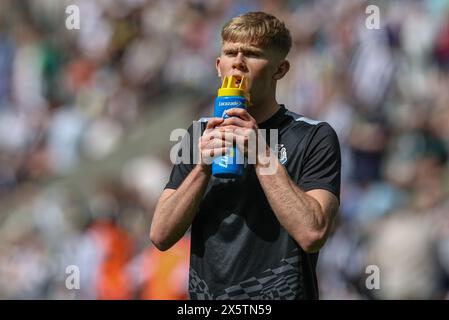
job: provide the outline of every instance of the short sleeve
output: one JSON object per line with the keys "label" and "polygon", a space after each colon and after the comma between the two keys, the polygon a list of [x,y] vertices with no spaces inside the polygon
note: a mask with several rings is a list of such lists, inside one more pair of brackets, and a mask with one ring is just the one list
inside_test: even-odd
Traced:
{"label": "short sleeve", "polygon": [[198,121],[194,121],[192,125],[188,129],[181,141],[177,146],[178,148],[176,156],[176,161],[172,169],[169,180],[164,189],[177,189],[188,175],[192,171],[199,160],[198,141],[205,130],[207,125],[207,120],[210,118],[202,118]]}
{"label": "short sleeve", "polygon": [[[177,189],[181,185],[184,180],[193,169],[195,167],[193,154],[194,146],[198,145],[193,136],[193,126],[191,125],[182,139],[180,144],[177,145],[178,149],[176,159],[176,164],[174,164],[170,175],[169,180],[164,189]],[[185,154],[187,152],[190,154]]]}
{"label": "short sleeve", "polygon": [[324,122],[317,125],[313,131],[306,147],[303,162],[302,169],[297,182],[300,187],[305,191],[316,189],[324,189],[330,191],[339,199],[340,195],[341,169],[341,156],[338,138],[333,128],[328,124]]}

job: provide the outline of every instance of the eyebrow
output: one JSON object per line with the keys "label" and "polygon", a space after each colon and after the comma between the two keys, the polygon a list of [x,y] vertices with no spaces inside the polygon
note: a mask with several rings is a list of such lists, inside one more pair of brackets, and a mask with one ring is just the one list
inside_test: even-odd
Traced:
{"label": "eyebrow", "polygon": [[264,52],[260,49],[255,47],[247,46],[235,46],[231,47],[227,47],[222,49],[222,52],[225,53],[229,53],[238,52],[240,51],[245,54],[246,53],[254,53],[261,54]]}

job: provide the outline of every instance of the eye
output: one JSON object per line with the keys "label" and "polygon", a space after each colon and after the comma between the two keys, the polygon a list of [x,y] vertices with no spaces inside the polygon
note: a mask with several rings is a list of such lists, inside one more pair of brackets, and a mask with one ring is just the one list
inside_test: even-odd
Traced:
{"label": "eye", "polygon": [[249,51],[245,53],[245,56],[251,58],[260,58],[262,57],[262,53],[257,51]]}
{"label": "eye", "polygon": [[224,54],[227,56],[233,57],[234,56],[237,54],[237,51],[231,50],[226,50],[225,52],[224,50]]}
{"label": "eye", "polygon": [[252,53],[248,53],[247,56],[248,57],[256,58],[260,57],[260,54],[255,52],[250,52]]}

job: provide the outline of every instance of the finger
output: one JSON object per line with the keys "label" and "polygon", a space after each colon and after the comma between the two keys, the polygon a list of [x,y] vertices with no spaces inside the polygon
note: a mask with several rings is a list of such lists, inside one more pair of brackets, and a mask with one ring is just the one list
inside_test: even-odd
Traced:
{"label": "finger", "polygon": [[219,147],[221,148],[216,148],[208,150],[204,150],[201,154],[202,159],[203,163],[208,164],[212,164],[214,158],[221,156],[223,156],[227,153],[229,149],[226,147]]}
{"label": "finger", "polygon": [[236,126],[231,124],[232,125],[222,126],[217,127],[218,130],[223,133],[236,132],[241,132],[243,130],[249,130],[249,128]]}
{"label": "finger", "polygon": [[218,130],[217,128],[212,131],[206,136],[205,135],[205,140],[210,140],[217,139],[225,141],[233,141],[234,139],[234,134],[233,136],[234,131],[238,130],[242,130],[242,128],[235,126],[229,126],[225,127],[220,127]]}
{"label": "finger", "polygon": [[220,128],[217,128],[213,129],[209,129],[203,133],[202,137],[200,138],[205,141],[206,141],[214,139],[214,138],[221,139],[223,138],[223,130],[218,129]]}
{"label": "finger", "polygon": [[232,138],[228,140],[218,139],[216,139],[210,140],[203,144],[203,149],[212,149],[222,147],[231,147],[233,146],[233,142]]}
{"label": "finger", "polygon": [[254,132],[255,131],[247,128],[234,127],[237,129],[232,130],[228,127],[227,126],[228,129],[222,133],[223,135],[221,139],[220,140],[224,141],[229,145],[228,143],[232,143],[232,145],[237,142],[244,144],[248,143],[249,140],[253,143],[257,143],[256,137]]}
{"label": "finger", "polygon": [[247,148],[255,149],[257,146],[257,137],[255,131],[251,129],[243,128],[245,129],[239,128],[233,132],[233,140],[239,148],[239,149],[243,150],[244,149],[246,153]]}
{"label": "finger", "polygon": [[212,118],[208,120],[206,127],[206,131],[208,129],[212,129],[216,126],[217,126],[225,120],[222,118],[215,117],[217,118]]}
{"label": "finger", "polygon": [[238,132],[239,134],[243,134],[248,131],[253,131],[252,129],[245,127],[241,127],[233,125],[227,125],[229,126],[221,127],[221,126],[214,129],[211,129],[208,133],[203,136],[205,141],[206,140],[219,139],[225,140],[229,140],[233,133]]}
{"label": "finger", "polygon": [[249,121],[251,121],[255,119],[252,117],[251,116],[246,109],[240,108],[232,108],[225,111],[228,116],[235,116],[239,117],[244,120]]}
{"label": "finger", "polygon": [[252,122],[240,119],[241,118],[235,117],[231,117],[226,119],[218,126],[220,127],[229,126],[227,125],[232,125],[240,127],[247,127],[249,128],[253,126]]}
{"label": "finger", "polygon": [[235,136],[244,136],[255,135],[255,130],[251,128],[245,127],[241,127],[232,125],[228,125],[230,126],[220,127],[220,129],[225,136],[228,134],[232,133]]}

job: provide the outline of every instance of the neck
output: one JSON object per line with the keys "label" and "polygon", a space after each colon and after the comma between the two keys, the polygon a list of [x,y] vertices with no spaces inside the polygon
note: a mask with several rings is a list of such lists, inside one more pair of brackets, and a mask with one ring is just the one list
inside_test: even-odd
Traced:
{"label": "neck", "polygon": [[267,120],[273,116],[279,109],[280,108],[277,102],[273,99],[272,101],[265,103],[259,103],[252,105],[248,107],[248,111],[253,118],[255,119],[258,124],[263,122]]}

